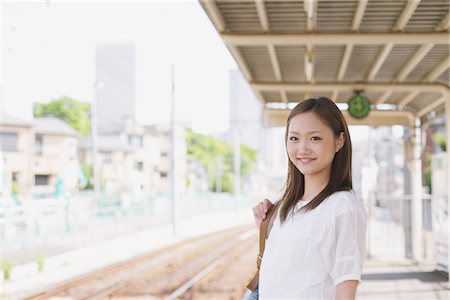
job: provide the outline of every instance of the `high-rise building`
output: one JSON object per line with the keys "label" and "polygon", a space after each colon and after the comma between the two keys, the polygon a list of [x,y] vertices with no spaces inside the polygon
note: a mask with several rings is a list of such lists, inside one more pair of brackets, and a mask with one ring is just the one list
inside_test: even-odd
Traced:
{"label": "high-rise building", "polygon": [[257,199],[261,197],[267,197],[271,199],[276,199],[280,197],[277,194],[283,185],[286,172],[286,156],[283,144],[283,134],[284,128],[272,128],[264,126],[263,113],[263,105],[259,99],[257,99],[248,83],[239,71],[230,71],[230,140],[237,138],[240,144],[244,144],[257,151],[257,169],[251,177],[243,178],[243,183],[244,193],[251,195]]}
{"label": "high-rise building", "polygon": [[260,149],[263,137],[263,132],[261,131],[262,123],[262,103],[256,98],[249,85],[238,70],[234,70],[230,72],[230,116],[231,128],[239,131],[241,143],[245,144],[254,149]]}
{"label": "high-rise building", "polygon": [[96,82],[95,97],[97,102],[98,122],[99,133],[111,132],[115,132],[121,129],[126,118],[131,118],[135,120],[135,45],[131,43],[124,43],[122,44],[109,44],[97,46],[95,59],[96,69]]}

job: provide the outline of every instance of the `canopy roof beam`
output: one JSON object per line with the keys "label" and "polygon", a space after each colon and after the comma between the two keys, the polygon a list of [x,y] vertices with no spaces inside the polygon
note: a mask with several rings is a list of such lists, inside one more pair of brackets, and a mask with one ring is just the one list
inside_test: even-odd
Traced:
{"label": "canopy roof beam", "polygon": [[391,50],[393,46],[392,42],[387,44],[385,46],[384,44],[383,48],[378,55],[378,56],[375,62],[371,68],[367,77],[367,81],[369,82],[373,80],[383,64]]}
{"label": "canopy roof beam", "polygon": [[272,45],[268,45],[268,50],[271,62],[275,75],[275,76],[278,81],[282,81],[282,78],[281,71],[278,59],[276,54],[275,47]]}
{"label": "canopy roof beam", "polygon": [[269,24],[266,12],[265,5],[264,1],[259,0],[255,0],[255,4],[257,11],[258,16],[261,24],[261,27],[264,32],[268,32],[270,27],[269,28]]}
{"label": "canopy roof beam", "polygon": [[388,100],[389,98],[392,94],[393,93],[392,89],[389,89],[385,91],[382,96],[378,99],[377,104],[380,104],[386,102],[387,98]]}
{"label": "canopy roof beam", "polygon": [[[401,125],[410,127],[414,127],[415,123],[415,118],[413,113],[408,111],[380,110],[374,110],[370,112],[370,117],[362,119],[357,119],[353,118],[349,115],[348,111],[342,111],[343,114],[347,121],[348,125],[367,125],[372,126],[395,125]],[[285,126],[287,118],[290,112],[290,109],[264,109],[263,113],[266,126]]]}
{"label": "canopy roof beam", "polygon": [[411,92],[401,101],[397,104],[401,107],[403,107],[410,103],[413,100],[420,94],[420,89],[419,91],[418,89]]}
{"label": "canopy roof beam", "polygon": [[348,66],[353,49],[353,45],[347,45],[345,49],[345,52],[343,58],[342,58],[338,74],[337,80],[338,82],[342,82],[343,79]]}
{"label": "canopy roof beam", "polygon": [[393,30],[396,31],[401,31],[403,30],[415,11],[417,7],[420,3],[420,0],[408,0],[407,4],[405,6],[404,10],[403,10],[401,15],[394,26]]}
{"label": "canopy roof beam", "polygon": [[449,28],[450,28],[450,13],[448,13],[443,19],[436,27],[435,30],[438,31],[445,30]]}
{"label": "canopy roof beam", "polygon": [[216,1],[204,1],[204,4],[207,8],[211,15],[212,20],[216,27],[219,32],[224,32],[226,27],[226,24],[222,16],[222,15],[216,5]]}
{"label": "canopy roof beam", "polygon": [[450,57],[448,57],[437,66],[425,77],[424,82],[431,82],[435,80],[441,75],[448,69],[450,68]]}
{"label": "canopy roof beam", "polygon": [[277,91],[281,89],[287,92],[297,91],[298,92],[345,92],[357,90],[384,92],[387,90],[392,90],[396,92],[413,92],[419,89],[423,92],[438,92],[443,95],[447,95],[449,93],[449,89],[445,85],[433,83],[415,84],[400,83],[396,84],[354,83],[317,83],[313,84],[297,83],[256,83],[254,82],[250,85],[255,89],[261,91]]}
{"label": "canopy roof beam", "polygon": [[349,44],[356,45],[360,44],[367,45],[393,44],[400,45],[432,44],[448,44],[448,33],[444,32],[437,32],[433,33],[333,33],[311,34],[307,33],[291,34],[236,34],[222,33],[221,35],[224,41],[227,45],[244,46],[250,46],[283,45],[345,45]]}
{"label": "canopy roof beam", "polygon": [[419,48],[406,64],[396,77],[395,81],[398,82],[402,82],[410,73],[421,61],[425,56],[434,46],[433,44],[424,44]]}
{"label": "canopy roof beam", "polygon": [[367,6],[368,0],[360,0],[358,3],[358,8],[357,6],[356,12],[353,19],[352,28],[351,30],[354,32],[358,31]]}
{"label": "canopy roof beam", "polygon": [[445,100],[449,97],[446,95],[442,95],[441,97],[434,101],[429,104],[423,108],[418,112],[417,113],[418,116],[421,117],[425,115],[442,104],[444,104]]}

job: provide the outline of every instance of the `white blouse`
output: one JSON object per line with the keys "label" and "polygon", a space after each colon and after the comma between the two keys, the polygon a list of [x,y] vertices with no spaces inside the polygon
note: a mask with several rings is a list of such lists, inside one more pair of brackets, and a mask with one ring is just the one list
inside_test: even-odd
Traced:
{"label": "white blouse", "polygon": [[326,199],[316,208],[307,212],[298,212],[298,210],[308,202],[301,201],[296,205],[296,214],[290,214],[282,225],[280,224],[279,211],[267,240],[260,271],[259,286],[259,299],[299,299],[324,300],[335,299],[335,286],[346,280],[361,280],[361,274],[366,252],[366,237],[367,215],[361,200],[351,191],[343,191],[334,193]]}

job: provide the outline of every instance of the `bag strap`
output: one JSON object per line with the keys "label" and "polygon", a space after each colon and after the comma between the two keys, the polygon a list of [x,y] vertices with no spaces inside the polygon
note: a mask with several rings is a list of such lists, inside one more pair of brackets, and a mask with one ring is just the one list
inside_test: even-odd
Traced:
{"label": "bag strap", "polygon": [[278,202],[271,206],[267,212],[265,218],[260,225],[259,249],[259,253],[257,257],[257,269],[255,274],[247,286],[248,290],[254,291],[258,285],[259,281],[259,273],[263,255],[265,247],[265,242],[270,232],[274,219],[274,214],[276,217],[276,212],[280,205],[281,201]]}
{"label": "bag strap", "polygon": [[261,263],[265,248],[265,244],[266,240],[268,237],[275,218],[273,218],[274,214],[276,217],[276,212],[278,209],[279,205],[281,201],[278,201],[278,202],[271,206],[267,212],[266,217],[262,222],[260,226],[259,248],[259,253],[257,259],[257,270],[259,273]]}

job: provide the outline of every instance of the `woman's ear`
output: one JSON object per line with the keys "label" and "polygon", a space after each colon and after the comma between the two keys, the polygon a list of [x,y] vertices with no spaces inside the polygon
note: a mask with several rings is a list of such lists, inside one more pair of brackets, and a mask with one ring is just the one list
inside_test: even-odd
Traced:
{"label": "woman's ear", "polygon": [[336,140],[336,149],[335,153],[336,153],[344,146],[345,142],[344,136],[344,132],[341,132],[339,136]]}

